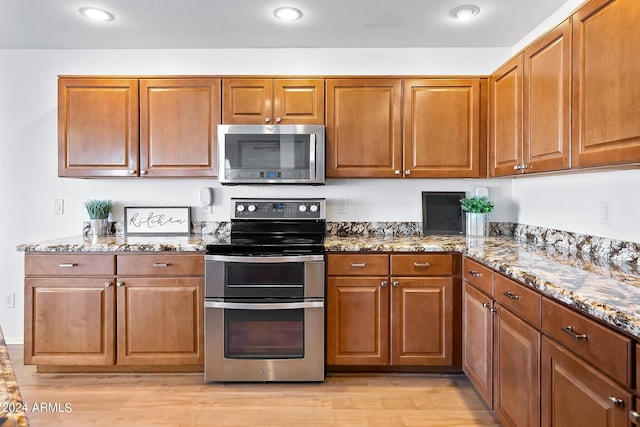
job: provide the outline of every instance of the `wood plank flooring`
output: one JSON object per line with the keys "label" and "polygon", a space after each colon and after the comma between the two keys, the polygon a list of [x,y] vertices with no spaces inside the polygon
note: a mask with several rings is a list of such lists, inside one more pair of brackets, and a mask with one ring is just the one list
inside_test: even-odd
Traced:
{"label": "wood plank flooring", "polygon": [[33,366],[23,366],[22,346],[8,346],[23,399],[31,409],[34,404],[43,411],[27,413],[31,427],[58,426],[94,427],[99,426],[197,427],[212,426],[428,426],[500,426],[483,405],[463,375],[399,375],[329,374],[324,383],[312,384],[203,384],[203,374],[37,374]]}

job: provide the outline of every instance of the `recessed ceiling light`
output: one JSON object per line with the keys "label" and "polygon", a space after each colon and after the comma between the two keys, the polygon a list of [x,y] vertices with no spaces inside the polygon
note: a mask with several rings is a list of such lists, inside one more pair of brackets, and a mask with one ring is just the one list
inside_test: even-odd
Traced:
{"label": "recessed ceiling light", "polygon": [[114,19],[114,15],[107,11],[99,8],[91,7],[83,7],[78,10],[82,15],[90,19],[98,21],[110,21]]}
{"label": "recessed ceiling light", "polygon": [[293,21],[297,20],[301,18],[303,14],[299,9],[292,7],[281,7],[274,10],[274,15],[278,18],[285,21]]}
{"label": "recessed ceiling light", "polygon": [[474,5],[462,5],[464,6],[459,6],[451,10],[449,14],[453,17],[461,21],[466,21],[477,15],[480,11],[479,7]]}

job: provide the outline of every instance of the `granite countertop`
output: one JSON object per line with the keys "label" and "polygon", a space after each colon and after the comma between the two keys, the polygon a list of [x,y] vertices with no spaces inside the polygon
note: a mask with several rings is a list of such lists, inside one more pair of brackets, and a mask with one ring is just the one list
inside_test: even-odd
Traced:
{"label": "granite countertop", "polygon": [[24,403],[21,398],[16,379],[2,332],[0,328],[0,367],[2,374],[2,378],[0,381],[0,427],[27,427],[28,423],[26,415],[24,411]]}
{"label": "granite countertop", "polygon": [[[640,274],[638,264],[612,262],[601,258],[594,258],[574,252],[511,237],[468,238],[464,236],[429,236],[353,235],[343,236],[329,233],[324,246],[331,252],[460,252],[507,276],[531,286],[547,296],[566,303],[579,311],[590,315],[635,337],[640,339]],[[78,236],[18,246],[18,250],[29,252],[140,252],[166,251],[204,251],[207,244],[225,241],[227,237],[216,237],[212,235],[132,237],[113,235],[92,240]]]}

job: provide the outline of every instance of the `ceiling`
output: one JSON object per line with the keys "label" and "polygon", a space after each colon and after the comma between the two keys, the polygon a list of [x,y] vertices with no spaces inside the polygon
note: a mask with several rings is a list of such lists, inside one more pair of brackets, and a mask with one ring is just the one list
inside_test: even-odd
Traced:
{"label": "ceiling", "polygon": [[[1,0],[0,5],[0,49],[46,49],[207,48],[375,48],[428,47],[512,47],[568,0],[226,0]],[[80,15],[78,9],[84,6],[96,6],[115,14],[115,20],[108,22],[92,22]],[[298,7],[305,14],[301,20],[284,24],[273,17],[273,9],[284,5]],[[456,21],[448,15],[450,10],[464,4],[476,4],[482,11],[473,19],[465,23]]]}

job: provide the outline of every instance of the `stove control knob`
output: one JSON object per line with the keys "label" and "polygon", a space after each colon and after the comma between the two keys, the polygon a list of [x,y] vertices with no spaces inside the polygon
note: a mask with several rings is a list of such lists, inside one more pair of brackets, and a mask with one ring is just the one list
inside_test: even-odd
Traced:
{"label": "stove control knob", "polygon": [[248,211],[251,212],[255,212],[257,208],[256,205],[252,204],[248,205]]}
{"label": "stove control knob", "polygon": [[310,207],[310,211],[313,212],[317,212],[319,208],[318,205],[314,204],[313,203]]}
{"label": "stove control knob", "polygon": [[236,209],[238,212],[242,212],[245,211],[245,206],[241,204],[238,204],[236,208]]}
{"label": "stove control knob", "polygon": [[303,204],[299,205],[299,208],[298,208],[300,212],[306,212],[307,210],[307,206]]}

